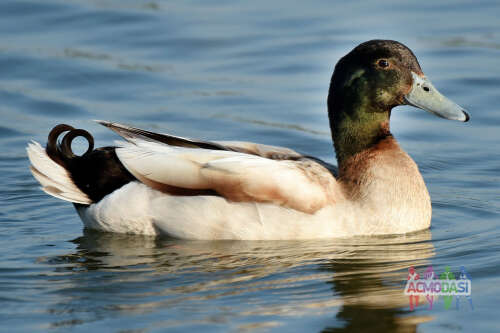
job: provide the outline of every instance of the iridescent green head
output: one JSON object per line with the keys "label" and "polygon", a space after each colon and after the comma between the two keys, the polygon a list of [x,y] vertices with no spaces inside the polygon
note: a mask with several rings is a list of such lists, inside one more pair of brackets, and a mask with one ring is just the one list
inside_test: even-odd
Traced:
{"label": "iridescent green head", "polygon": [[466,121],[470,118],[462,108],[439,93],[429,80],[425,77],[415,56],[411,50],[404,45],[396,41],[386,40],[372,40],[359,45],[338,61],[332,76],[328,99],[328,106],[331,129],[339,164],[351,156],[371,147],[382,139],[390,135],[389,126],[390,115],[393,107],[404,104],[412,105],[431,112],[443,118]]}

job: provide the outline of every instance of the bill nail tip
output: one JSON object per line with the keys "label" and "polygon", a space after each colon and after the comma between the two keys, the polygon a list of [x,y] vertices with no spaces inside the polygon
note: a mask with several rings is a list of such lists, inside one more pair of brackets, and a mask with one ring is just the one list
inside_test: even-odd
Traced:
{"label": "bill nail tip", "polygon": [[468,122],[470,119],[470,118],[469,114],[465,111],[463,109],[464,116],[465,114],[465,118],[464,122]]}

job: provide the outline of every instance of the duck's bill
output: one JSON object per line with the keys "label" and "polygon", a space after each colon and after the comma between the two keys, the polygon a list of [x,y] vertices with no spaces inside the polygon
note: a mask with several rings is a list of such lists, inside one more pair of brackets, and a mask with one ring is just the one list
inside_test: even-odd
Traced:
{"label": "duck's bill", "polygon": [[408,104],[430,112],[442,118],[467,122],[470,118],[467,112],[461,107],[441,94],[426,77],[422,77],[413,72],[412,71],[413,83],[411,91],[405,96],[405,99]]}

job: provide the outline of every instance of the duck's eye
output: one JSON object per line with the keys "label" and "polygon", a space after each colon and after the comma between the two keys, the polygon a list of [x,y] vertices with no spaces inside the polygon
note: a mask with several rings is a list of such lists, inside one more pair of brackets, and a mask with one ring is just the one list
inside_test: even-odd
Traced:
{"label": "duck's eye", "polygon": [[389,62],[385,59],[380,59],[377,64],[379,64],[377,65],[383,68],[385,68],[389,66]]}

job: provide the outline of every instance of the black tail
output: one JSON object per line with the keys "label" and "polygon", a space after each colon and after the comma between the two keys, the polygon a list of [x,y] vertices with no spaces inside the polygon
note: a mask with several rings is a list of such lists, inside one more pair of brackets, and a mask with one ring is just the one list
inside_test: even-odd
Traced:
{"label": "black tail", "polygon": [[[76,129],[69,125],[63,124],[59,124],[52,129],[48,136],[48,141],[46,147],[46,151],[49,157],[67,170],[76,186],[90,198],[93,202],[97,202],[107,195],[126,184],[136,179],[125,168],[119,160],[115,152],[115,147],[105,147],[94,149],[94,139],[90,133],[82,129]],[[78,137],[82,137],[86,139],[88,143],[88,147],[86,152],[80,156],[74,154],[71,147],[73,140]],[[66,133],[59,143],[58,139],[65,131]]]}

